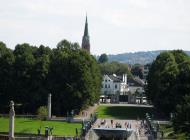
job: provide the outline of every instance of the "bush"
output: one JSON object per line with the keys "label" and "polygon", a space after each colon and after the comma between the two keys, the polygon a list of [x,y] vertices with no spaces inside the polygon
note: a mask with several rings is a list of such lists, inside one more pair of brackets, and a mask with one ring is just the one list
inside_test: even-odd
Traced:
{"label": "bush", "polygon": [[46,106],[40,106],[37,110],[37,114],[39,119],[44,120],[48,119],[47,118],[48,112],[48,110]]}

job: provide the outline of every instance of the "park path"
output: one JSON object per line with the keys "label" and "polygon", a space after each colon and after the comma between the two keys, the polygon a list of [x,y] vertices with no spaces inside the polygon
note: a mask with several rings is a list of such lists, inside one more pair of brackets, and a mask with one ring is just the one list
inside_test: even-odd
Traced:
{"label": "park path", "polygon": [[91,106],[86,109],[80,112],[82,113],[78,114],[80,115],[75,118],[76,119],[82,119],[80,120],[84,119],[85,120],[90,118],[91,116],[91,114],[93,114],[97,108],[98,106],[98,104],[93,105],[95,106]]}
{"label": "park path", "polygon": [[[81,112],[79,115],[74,117],[72,121],[73,122],[81,122],[82,120],[86,120],[90,119],[92,113],[93,114],[94,113],[98,106],[96,103],[94,106],[91,106],[86,109],[82,111]],[[58,121],[67,121],[67,118],[65,117],[52,117],[51,120]]]}

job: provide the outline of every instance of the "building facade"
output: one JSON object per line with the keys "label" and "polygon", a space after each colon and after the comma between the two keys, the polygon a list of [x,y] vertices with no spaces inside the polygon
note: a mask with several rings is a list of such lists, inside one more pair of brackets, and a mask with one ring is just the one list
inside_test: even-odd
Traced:
{"label": "building facade", "polygon": [[105,75],[103,76],[101,92],[103,96],[109,100],[109,102],[114,103],[118,103],[119,101],[120,94],[121,95],[127,95],[128,90],[127,79],[127,74],[123,74],[122,76],[118,76],[115,74],[111,75]]}

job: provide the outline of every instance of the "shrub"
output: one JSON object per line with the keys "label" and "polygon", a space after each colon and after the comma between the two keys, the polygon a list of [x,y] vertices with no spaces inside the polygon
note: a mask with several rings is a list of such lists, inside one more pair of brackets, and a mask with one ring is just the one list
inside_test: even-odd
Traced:
{"label": "shrub", "polygon": [[40,106],[37,110],[38,119],[39,118],[42,120],[46,120],[48,112],[47,107],[45,106]]}

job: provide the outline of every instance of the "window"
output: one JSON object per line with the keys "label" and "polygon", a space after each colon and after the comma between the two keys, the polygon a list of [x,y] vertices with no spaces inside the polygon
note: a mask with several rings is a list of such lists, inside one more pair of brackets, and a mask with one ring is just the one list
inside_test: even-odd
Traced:
{"label": "window", "polygon": [[117,84],[115,84],[115,89],[117,89]]}
{"label": "window", "polygon": [[108,88],[110,88],[110,84],[109,83]]}
{"label": "window", "polygon": [[105,84],[105,88],[107,88],[107,84]]}
{"label": "window", "polygon": [[107,82],[107,79],[105,79],[105,82]]}

